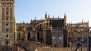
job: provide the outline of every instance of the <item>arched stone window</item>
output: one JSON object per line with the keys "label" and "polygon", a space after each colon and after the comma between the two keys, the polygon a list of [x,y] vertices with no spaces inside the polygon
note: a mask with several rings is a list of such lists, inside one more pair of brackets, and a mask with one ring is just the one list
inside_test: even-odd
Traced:
{"label": "arched stone window", "polygon": [[27,40],[30,40],[30,32],[28,32],[27,36]]}
{"label": "arched stone window", "polygon": [[20,38],[20,32],[18,32],[17,37],[18,41]]}

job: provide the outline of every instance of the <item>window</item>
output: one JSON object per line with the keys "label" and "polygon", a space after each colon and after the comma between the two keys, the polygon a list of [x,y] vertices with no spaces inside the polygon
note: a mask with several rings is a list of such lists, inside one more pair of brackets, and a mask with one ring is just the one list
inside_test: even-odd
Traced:
{"label": "window", "polygon": [[6,13],[8,16],[8,11]]}
{"label": "window", "polygon": [[8,39],[5,40],[7,45],[9,44]]}
{"label": "window", "polygon": [[8,18],[5,19],[8,20]]}
{"label": "window", "polygon": [[5,25],[8,26],[8,24]]}
{"label": "window", "polygon": [[8,32],[8,30],[5,31]]}
{"label": "window", "polygon": [[5,36],[8,37],[8,35]]}

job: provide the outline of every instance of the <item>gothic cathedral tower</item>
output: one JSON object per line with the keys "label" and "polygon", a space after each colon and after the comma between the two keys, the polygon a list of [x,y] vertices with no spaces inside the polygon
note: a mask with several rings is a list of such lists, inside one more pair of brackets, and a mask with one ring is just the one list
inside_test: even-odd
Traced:
{"label": "gothic cathedral tower", "polygon": [[14,24],[15,26],[14,22],[15,24],[14,11],[14,0],[0,0],[0,51],[14,51],[14,33],[15,29],[14,31]]}

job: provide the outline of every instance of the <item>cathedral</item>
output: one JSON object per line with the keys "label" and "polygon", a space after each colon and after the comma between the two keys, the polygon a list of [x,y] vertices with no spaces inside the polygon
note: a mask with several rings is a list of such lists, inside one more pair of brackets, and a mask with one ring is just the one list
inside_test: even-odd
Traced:
{"label": "cathedral", "polygon": [[35,16],[35,20],[31,20],[31,22],[29,23],[23,23],[25,22],[21,23],[18,23],[16,24],[17,28],[17,40],[24,40],[37,41],[47,44],[52,45],[56,45],[57,44],[61,46],[66,46],[64,43],[64,39],[67,40],[67,36],[64,36],[64,34],[68,34],[63,32],[67,32],[66,27],[66,15],[65,13],[64,18],[59,18],[59,15],[58,18],[57,18],[52,17],[51,19],[49,15],[47,15],[47,12],[44,17],[45,17],[45,18],[41,20],[37,20]]}

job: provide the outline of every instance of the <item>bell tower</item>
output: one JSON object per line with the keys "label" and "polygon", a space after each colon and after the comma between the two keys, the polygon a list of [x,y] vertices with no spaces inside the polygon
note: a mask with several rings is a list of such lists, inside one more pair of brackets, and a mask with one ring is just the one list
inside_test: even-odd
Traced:
{"label": "bell tower", "polygon": [[14,27],[15,23],[14,12],[14,0],[0,0],[0,51],[14,51],[14,34],[15,28],[14,30],[15,25]]}

